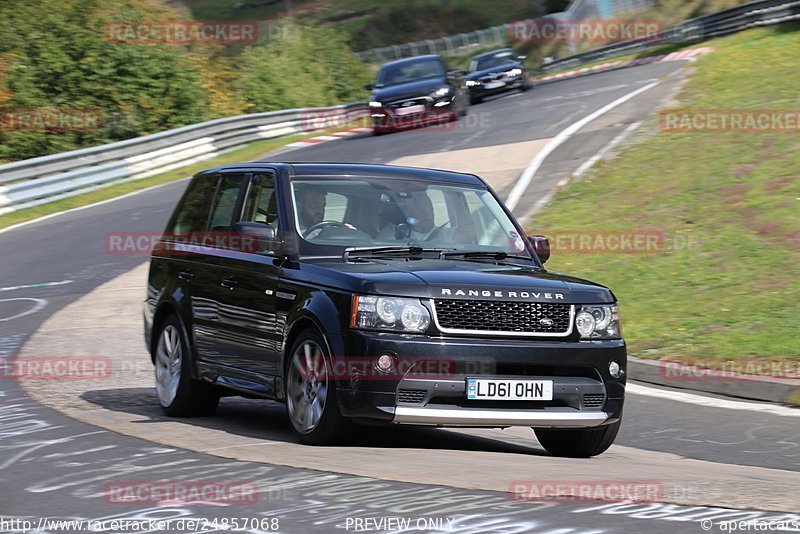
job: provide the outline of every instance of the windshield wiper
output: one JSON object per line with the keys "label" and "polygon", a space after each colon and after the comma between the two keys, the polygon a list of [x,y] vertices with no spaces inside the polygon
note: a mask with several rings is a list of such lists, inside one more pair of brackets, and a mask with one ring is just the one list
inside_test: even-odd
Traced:
{"label": "windshield wiper", "polygon": [[416,257],[421,256],[426,253],[435,253],[435,257],[440,257],[445,250],[438,248],[426,248],[418,246],[382,246],[380,247],[355,247],[346,249],[343,254],[343,260],[348,261],[354,258],[373,257],[389,257],[393,256],[406,257]]}
{"label": "windshield wiper", "polygon": [[533,260],[531,256],[509,253],[502,251],[448,251],[442,253],[442,258],[458,257],[462,257],[466,259],[493,259],[497,261],[501,261],[507,259],[522,259],[530,261]]}

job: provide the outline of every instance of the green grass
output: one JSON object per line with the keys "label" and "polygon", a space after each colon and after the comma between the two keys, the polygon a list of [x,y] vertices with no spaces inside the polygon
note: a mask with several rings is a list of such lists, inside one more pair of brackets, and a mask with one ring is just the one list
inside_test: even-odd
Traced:
{"label": "green grass", "polygon": [[[621,302],[623,329],[633,355],[648,358],[677,358],[707,362],[745,359],[800,360],[797,320],[800,309],[800,138],[797,131],[789,133],[675,133],[661,132],[621,151],[619,156],[598,166],[585,181],[571,184],[556,195],[552,203],[538,215],[530,228],[573,232],[651,230],[664,231],[666,247],[657,254],[572,254],[555,251],[548,268],[586,277],[610,286]],[[769,29],[755,30],[708,43],[717,50],[694,64],[695,71],[679,96],[679,109],[799,109],[800,70],[796,68],[800,37],[799,25],[785,25]],[[691,247],[669,247],[672,241],[692,243]],[[649,125],[657,129],[656,119]]]}
{"label": "green grass", "polygon": [[176,181],[191,176],[199,171],[219,165],[232,163],[253,161],[279,149],[292,142],[347,129],[357,124],[353,124],[345,127],[318,132],[309,135],[285,137],[254,142],[212,159],[200,162],[142,179],[111,186],[73,197],[11,213],[0,215],[0,228],[6,227],[35,219],[47,215],[91,204],[97,202],[113,198],[150,187]]}

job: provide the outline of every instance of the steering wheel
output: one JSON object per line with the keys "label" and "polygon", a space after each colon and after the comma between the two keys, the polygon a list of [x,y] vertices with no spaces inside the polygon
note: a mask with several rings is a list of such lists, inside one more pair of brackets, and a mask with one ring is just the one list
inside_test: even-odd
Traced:
{"label": "steering wheel", "polygon": [[449,220],[437,227],[433,230],[425,240],[427,242],[431,241],[437,237],[438,237],[441,232],[444,228],[446,226],[450,224]]}
{"label": "steering wheel", "polygon": [[328,227],[338,227],[347,228],[348,230],[352,230],[357,229],[351,225],[346,224],[341,222],[328,220],[329,221],[323,221],[315,224],[304,232],[303,236],[308,237],[314,231],[320,231]]}

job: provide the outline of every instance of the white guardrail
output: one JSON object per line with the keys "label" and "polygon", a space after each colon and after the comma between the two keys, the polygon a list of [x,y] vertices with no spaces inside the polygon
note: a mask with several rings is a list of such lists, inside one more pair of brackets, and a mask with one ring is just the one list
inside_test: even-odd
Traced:
{"label": "white guardrail", "polygon": [[332,107],[292,109],[238,116],[209,121],[114,143],[24,160],[0,166],[0,215],[48,203],[113,185],[143,178],[194,163],[213,158],[235,147],[255,141],[321,130],[348,123],[367,115],[366,103],[354,103]]}

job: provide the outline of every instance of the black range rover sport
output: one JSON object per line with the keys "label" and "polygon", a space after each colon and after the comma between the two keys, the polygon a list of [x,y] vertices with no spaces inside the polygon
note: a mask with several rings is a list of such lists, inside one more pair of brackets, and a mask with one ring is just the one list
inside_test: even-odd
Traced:
{"label": "black range rover sport", "polygon": [[155,367],[156,389],[161,407],[172,417],[213,414],[222,395],[283,400],[295,432],[304,443],[321,444],[337,441],[358,423],[477,427],[532,426],[542,446],[554,455],[580,457],[600,454],[613,443],[620,425],[625,388],[626,346],[621,336],[616,298],[608,288],[588,281],[546,271],[543,266],[549,255],[547,238],[527,235],[489,186],[477,176],[443,171],[377,165],[251,163],[221,167],[201,172],[190,183],[152,255],[144,312],[146,341]]}

